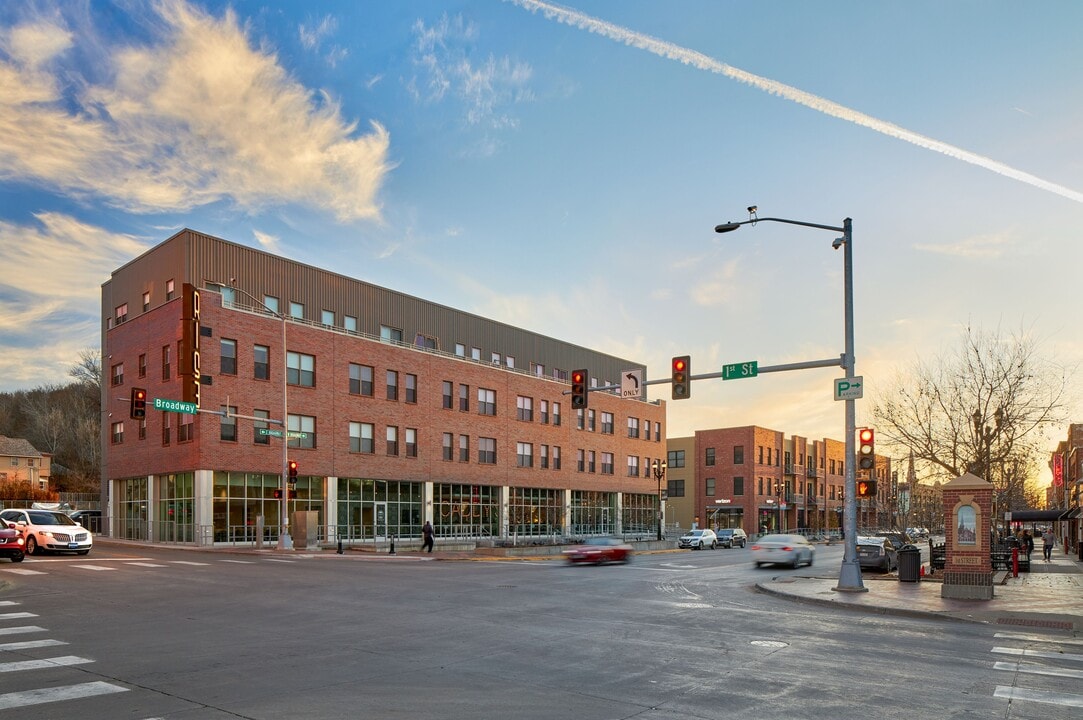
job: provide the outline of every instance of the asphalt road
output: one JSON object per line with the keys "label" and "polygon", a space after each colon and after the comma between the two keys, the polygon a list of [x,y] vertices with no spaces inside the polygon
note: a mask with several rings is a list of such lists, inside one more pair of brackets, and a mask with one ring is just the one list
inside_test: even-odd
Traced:
{"label": "asphalt road", "polygon": [[1060,657],[1032,661],[1079,673],[1083,665],[1083,644],[1061,645],[1060,636],[999,632],[998,628],[931,620],[849,613],[758,594],[752,587],[756,579],[782,574],[837,574],[843,547],[819,547],[814,568],[755,570],[743,549],[640,555],[630,565],[568,567],[557,561],[446,562],[404,553],[394,557],[357,553],[278,556],[100,546],[89,557],[28,559],[20,565],[0,563],[0,718],[108,720],[166,718],[173,720],[356,718],[659,720],[711,718],[1081,718],[1083,709],[996,697],[998,685],[1068,693],[1078,689],[1079,676],[1026,673],[1010,651],[1059,652]]}

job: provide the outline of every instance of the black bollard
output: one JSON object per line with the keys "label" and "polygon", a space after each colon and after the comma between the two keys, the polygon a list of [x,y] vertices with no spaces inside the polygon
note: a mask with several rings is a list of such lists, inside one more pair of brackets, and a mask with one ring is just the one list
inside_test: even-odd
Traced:
{"label": "black bollard", "polygon": [[337,545],[337,554],[343,554],[343,548],[342,541],[343,540],[339,539]]}
{"label": "black bollard", "polygon": [[392,535],[390,541],[390,548],[389,553],[390,555],[394,555],[396,554],[395,549],[395,535]]}

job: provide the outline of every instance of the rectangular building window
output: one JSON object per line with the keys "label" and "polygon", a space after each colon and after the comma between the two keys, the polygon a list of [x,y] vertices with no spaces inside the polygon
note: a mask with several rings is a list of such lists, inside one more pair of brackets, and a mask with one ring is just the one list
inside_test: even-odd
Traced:
{"label": "rectangular building window", "polygon": [[253,350],[253,378],[259,380],[270,380],[270,365],[269,363],[270,351],[268,346],[254,345]]}
{"label": "rectangular building window", "polygon": [[549,424],[549,402],[546,400],[540,400],[540,422],[543,424]]}
{"label": "rectangular building window", "polygon": [[194,415],[181,413],[179,416],[178,435],[178,442],[189,442],[194,440]]}
{"label": "rectangular building window", "polygon": [[358,324],[358,318],[348,315],[344,315],[344,329],[353,332],[357,332],[359,327]]}
{"label": "rectangular building window", "polygon": [[450,381],[442,381],[442,407],[445,409],[452,409],[454,398],[453,399],[454,384]]}
{"label": "rectangular building window", "polygon": [[654,441],[661,442],[661,422],[655,422],[654,425],[655,430],[654,437]]}
{"label": "rectangular building window", "polygon": [[589,473],[596,473],[596,451],[590,450],[587,454],[587,469]]}
{"label": "rectangular building window", "polygon": [[290,304],[290,317],[297,319],[304,319],[304,304],[299,302],[291,301]]}
{"label": "rectangular building window", "polygon": [[335,325],[335,312],[330,310],[321,310],[321,324],[332,327]]}
{"label": "rectangular building window", "polygon": [[469,462],[469,454],[470,452],[469,435],[459,435],[459,462]]}
{"label": "rectangular building window", "polygon": [[368,366],[351,363],[349,365],[349,393],[370,397],[373,396],[373,379],[374,369]]}
{"label": "rectangular building window", "polygon": [[613,413],[603,411],[601,415],[601,430],[602,434],[614,434],[614,417]]}
{"label": "rectangular building window", "polygon": [[452,461],[454,458],[454,434],[446,432],[442,434],[442,459],[445,461]]}
{"label": "rectangular building window", "polygon": [[174,300],[175,294],[175,283],[174,279],[169,279],[166,283],[166,301]]}
{"label": "rectangular building window", "polygon": [[685,467],[685,450],[672,450],[667,452],[667,468],[672,469]]}
{"label": "rectangular building window", "polygon": [[308,387],[314,387],[315,383],[315,356],[294,352],[287,352],[287,382],[292,385],[296,385]]}
{"label": "rectangular building window", "polygon": [[386,398],[389,400],[398,400],[398,372],[393,370],[386,370]]}
{"label": "rectangular building window", "polygon": [[148,312],[150,305],[150,292],[148,291],[143,293],[142,298],[142,308],[143,312]]}
{"label": "rectangular building window", "polygon": [[[139,440],[146,440],[146,418],[141,418],[138,423],[137,433]],[[27,462],[29,466],[33,467],[33,458]]]}
{"label": "rectangular building window", "polygon": [[469,386],[464,384],[459,384],[459,411],[465,412],[469,410]]}
{"label": "rectangular building window", "polygon": [[707,478],[705,481],[705,491],[706,496],[715,496],[715,478]]}
{"label": "rectangular building window", "polygon": [[608,452],[603,452],[601,456],[601,473],[607,475],[614,475],[614,467],[613,454]]}
{"label": "rectangular building window", "polygon": [[744,478],[740,476],[733,477],[733,494],[736,496],[744,496]]}
{"label": "rectangular building window", "polygon": [[454,352],[457,357],[465,358],[465,345],[461,343],[455,343],[455,347]]}
{"label": "rectangular building window", "polygon": [[639,419],[632,417],[627,418],[628,438],[640,438],[639,425]]}
{"label": "rectangular building window", "polygon": [[238,409],[236,406],[229,406],[223,405],[220,409],[226,414],[220,417],[220,440],[228,442],[237,442],[237,425],[235,416]]}
{"label": "rectangular building window", "polygon": [[628,477],[638,477],[639,473],[639,456],[627,456],[627,473]]}
{"label": "rectangular building window", "polygon": [[705,449],[705,466],[715,466],[715,448],[711,447]]}
{"label": "rectangular building window", "polygon": [[558,446],[553,446],[551,450],[552,450],[552,469],[557,470],[561,470],[561,448]]}
{"label": "rectangular building window", "polygon": [[519,442],[517,444],[517,467],[524,468],[529,468],[533,467],[533,446],[531,443]]}
{"label": "rectangular building window", "polygon": [[481,464],[496,464],[497,460],[496,438],[478,437],[478,462]]}
{"label": "rectangular building window", "polygon": [[586,463],[585,460],[585,451],[582,449],[578,449],[577,452],[576,464],[576,468],[578,472],[584,472]]}
{"label": "rectangular building window", "polygon": [[126,303],[115,308],[115,324],[119,325],[120,324],[126,321],[127,317],[128,307]]}
{"label": "rectangular building window", "polygon": [[667,480],[667,496],[670,498],[685,497],[685,480],[681,479],[676,479],[674,480]]}
{"label": "rectangular building window", "polygon": [[552,424],[555,426],[561,426],[561,410],[559,402],[552,402]]}
{"label": "rectangular building window", "polygon": [[579,430],[583,430],[585,427],[585,411],[582,409],[576,409],[576,428]]}
{"label": "rectangular building window", "polygon": [[317,447],[316,440],[316,417],[310,416],[289,414],[288,419],[288,430],[291,434],[296,433],[303,436],[288,436],[288,443],[290,448],[304,448],[313,449]]}
{"label": "rectangular building window", "polygon": [[405,380],[405,402],[411,404],[417,404],[417,375],[407,373],[404,378]]}
{"label": "rectangular building window", "polygon": [[175,414],[166,412],[162,414],[162,442],[163,446],[168,446],[171,442],[171,417]]}
{"label": "rectangular building window", "polygon": [[405,456],[408,457],[416,458],[418,453],[417,442],[417,429],[411,428],[407,428],[405,431]]}
{"label": "rectangular building window", "polygon": [[587,414],[587,430],[590,432],[596,432],[596,411],[593,409],[588,409]]}
{"label": "rectangular building window", "polygon": [[480,348],[472,347],[471,350],[471,358],[473,361],[480,362],[481,358],[481,352]]}
{"label": "rectangular building window", "polygon": [[398,449],[398,428],[395,426],[387,426],[386,431],[386,454],[389,456],[396,456],[399,454]]}
{"label": "rectangular building window", "polygon": [[539,467],[542,469],[549,469],[549,446],[541,443],[539,451]]}
{"label": "rectangular building window", "polygon": [[380,327],[380,336],[382,341],[389,342],[397,342],[401,343],[403,340],[403,331],[400,329],[382,325]]}
{"label": "rectangular building window", "polygon": [[263,295],[263,303],[268,309],[274,313],[279,314],[279,299],[276,297],[268,295]]}
{"label": "rectangular building window", "polygon": [[480,415],[496,416],[496,390],[478,388],[478,411]]}
{"label": "rectangular building window", "polygon": [[517,419],[521,421],[533,421],[533,399],[525,396],[517,396]]}
{"label": "rectangular building window", "polygon": [[[122,444],[123,442],[124,428],[124,423],[120,421],[111,423],[111,443],[115,445]],[[13,459],[17,464],[17,459],[13,458]]]}
{"label": "rectangular building window", "polygon": [[237,347],[236,340],[222,338],[220,342],[220,373],[228,375],[237,375]]}
{"label": "rectangular building window", "polygon": [[735,445],[733,448],[733,465],[744,465],[744,450],[743,445]]}
{"label": "rectangular building window", "polygon": [[374,425],[370,423],[349,422],[350,444],[350,452],[355,453],[374,454]]}
{"label": "rectangular building window", "polygon": [[119,363],[111,366],[111,385],[114,386],[122,385],[124,381],[124,370],[123,363]]}
{"label": "rectangular building window", "polygon": [[270,429],[269,423],[264,420],[270,418],[270,411],[262,409],[255,409],[252,416],[262,419],[253,421],[253,441],[255,444],[270,445],[270,436],[259,431]]}
{"label": "rectangular building window", "polygon": [[138,355],[138,364],[137,369],[139,378],[142,378],[146,377],[147,365],[146,354],[145,353]]}
{"label": "rectangular building window", "polygon": [[172,349],[170,345],[162,346],[162,381],[168,381],[171,377],[171,357]]}

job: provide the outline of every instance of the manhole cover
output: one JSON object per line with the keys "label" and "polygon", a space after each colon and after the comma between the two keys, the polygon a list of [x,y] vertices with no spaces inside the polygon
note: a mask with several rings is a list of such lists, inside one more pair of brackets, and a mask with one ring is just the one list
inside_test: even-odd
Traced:
{"label": "manhole cover", "polygon": [[788,643],[780,641],[757,640],[749,642],[753,646],[772,648],[782,648],[788,646]]}
{"label": "manhole cover", "polygon": [[996,623],[1001,624],[1023,626],[1049,628],[1072,630],[1075,625],[1071,622],[1018,618],[998,618]]}

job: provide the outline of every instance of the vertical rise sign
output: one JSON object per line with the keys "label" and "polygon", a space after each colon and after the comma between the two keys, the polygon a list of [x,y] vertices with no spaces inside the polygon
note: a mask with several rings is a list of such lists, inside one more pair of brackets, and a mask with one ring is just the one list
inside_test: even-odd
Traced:
{"label": "vertical rise sign", "polygon": [[182,401],[196,404],[199,408],[200,397],[200,295],[194,284],[184,283],[182,293],[183,303],[182,307],[180,355],[179,360],[179,374],[182,384]]}

